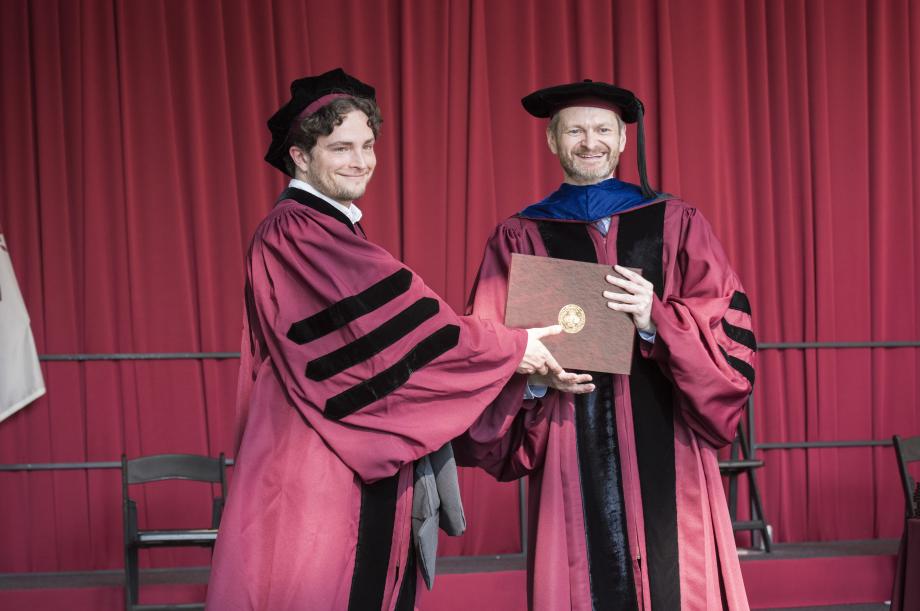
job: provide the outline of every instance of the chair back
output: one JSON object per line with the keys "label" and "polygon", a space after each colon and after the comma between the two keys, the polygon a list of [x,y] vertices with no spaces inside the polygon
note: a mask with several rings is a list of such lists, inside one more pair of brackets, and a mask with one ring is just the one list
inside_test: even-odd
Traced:
{"label": "chair back", "polygon": [[[225,458],[222,452],[218,458],[197,455],[179,454],[167,454],[146,456],[128,460],[124,454],[121,458],[122,471],[123,515],[125,563],[125,608],[130,611],[137,607],[139,595],[139,570],[138,551],[142,548],[169,546],[201,546],[213,548],[226,497]],[[209,484],[212,494],[211,521],[210,528],[155,530],[139,528],[137,503],[129,496],[129,485],[142,484],[163,480],[190,480]],[[219,496],[214,496],[212,484],[219,483],[221,491]],[[179,608],[177,605],[163,608]]]}
{"label": "chair back", "polygon": [[906,503],[906,512],[908,517],[914,516],[918,510],[914,505],[913,494],[914,496],[915,483],[908,470],[908,463],[920,461],[920,436],[906,438],[902,438],[895,434],[892,439],[896,458],[898,463],[899,471]]}
{"label": "chair back", "polygon": [[148,456],[127,460],[123,457],[123,466],[127,484],[133,484],[172,479],[180,479],[218,483],[223,482],[225,472],[223,454],[218,458],[206,456],[183,454],[164,454]]}

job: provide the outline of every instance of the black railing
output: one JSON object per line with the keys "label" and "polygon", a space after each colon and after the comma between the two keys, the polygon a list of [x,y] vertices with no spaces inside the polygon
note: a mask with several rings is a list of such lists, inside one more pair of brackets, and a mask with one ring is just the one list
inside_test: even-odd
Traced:
{"label": "black railing", "polygon": [[[891,440],[848,440],[826,441],[772,442],[757,443],[756,436],[754,399],[752,394],[748,401],[747,413],[748,435],[748,455],[753,456],[756,450],[818,449],[827,448],[843,448],[885,446],[891,445]],[[867,349],[914,348],[920,347],[920,341],[852,341],[848,342],[766,342],[758,344],[758,351],[775,350],[847,349]]]}
{"label": "black railing", "polygon": [[[176,352],[168,353],[48,354],[39,357],[42,362],[71,362],[141,360],[221,360],[236,359],[241,356],[238,352]],[[748,401],[748,455],[753,456],[756,450],[776,450],[869,447],[892,445],[890,440],[857,440],[778,442],[756,442],[753,394]],[[920,347],[920,341],[864,341],[860,342],[767,342],[758,344],[758,350],[867,349],[912,348]],[[43,463],[0,464],[0,472],[121,468],[120,461],[67,462]],[[519,521],[523,555],[527,549],[527,531],[525,482],[523,478],[519,480]],[[233,465],[233,459],[227,459],[227,465]]]}

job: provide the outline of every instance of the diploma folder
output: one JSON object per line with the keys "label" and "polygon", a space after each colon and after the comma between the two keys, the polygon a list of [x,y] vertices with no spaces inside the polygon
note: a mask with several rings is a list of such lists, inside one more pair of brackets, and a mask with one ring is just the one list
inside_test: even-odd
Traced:
{"label": "diploma folder", "polygon": [[636,332],[630,314],[609,309],[603,291],[624,292],[606,281],[606,275],[621,276],[609,265],[583,262],[513,253],[510,270],[508,295],[505,314],[505,324],[510,327],[522,328],[543,327],[556,324],[563,325],[564,332],[542,340],[562,367],[568,370],[629,374]]}

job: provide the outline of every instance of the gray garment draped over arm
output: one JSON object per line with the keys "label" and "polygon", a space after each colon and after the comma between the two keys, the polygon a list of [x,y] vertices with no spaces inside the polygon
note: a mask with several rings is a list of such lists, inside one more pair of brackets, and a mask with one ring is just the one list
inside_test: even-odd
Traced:
{"label": "gray garment draped over arm", "polygon": [[461,500],[456,463],[451,444],[448,442],[437,451],[416,461],[415,466],[414,492],[412,514],[412,530],[419,566],[426,586],[430,590],[434,584],[439,527],[451,536],[459,536],[466,530],[466,522]]}

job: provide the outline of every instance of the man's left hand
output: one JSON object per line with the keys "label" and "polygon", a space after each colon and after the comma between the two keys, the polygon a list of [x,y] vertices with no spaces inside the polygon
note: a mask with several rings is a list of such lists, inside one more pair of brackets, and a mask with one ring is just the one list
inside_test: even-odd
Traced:
{"label": "man's left hand", "polygon": [[608,307],[614,310],[628,313],[632,316],[634,323],[638,330],[651,334],[656,333],[656,328],[651,319],[651,315],[653,296],[653,285],[639,274],[616,264],[613,268],[624,277],[622,278],[611,275],[606,276],[607,282],[625,291],[623,292],[604,291],[603,295],[608,301]]}
{"label": "man's left hand", "polygon": [[591,375],[584,373],[564,372],[560,374],[553,374],[545,375],[533,374],[529,376],[528,383],[538,385],[554,388],[563,392],[577,394],[585,394],[591,392],[595,389]]}

